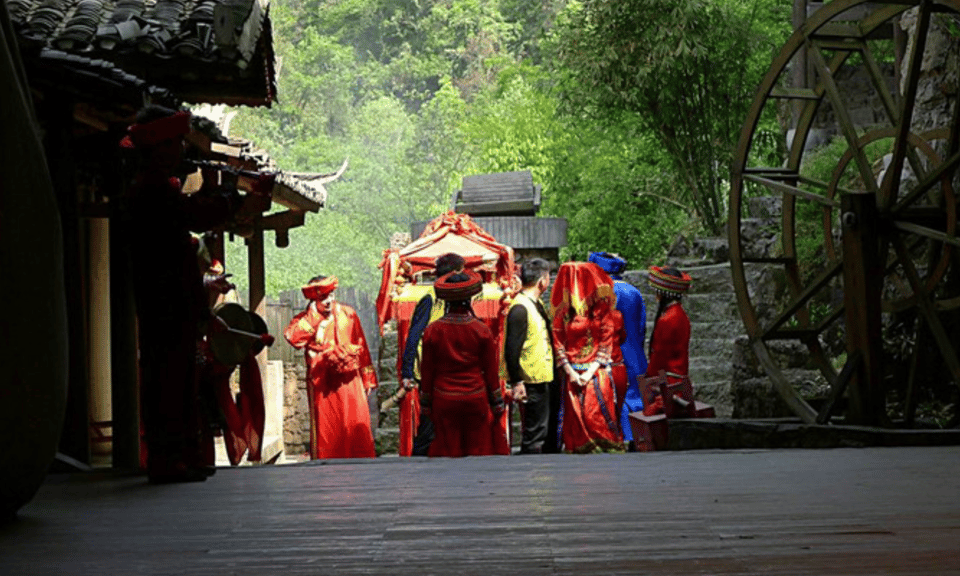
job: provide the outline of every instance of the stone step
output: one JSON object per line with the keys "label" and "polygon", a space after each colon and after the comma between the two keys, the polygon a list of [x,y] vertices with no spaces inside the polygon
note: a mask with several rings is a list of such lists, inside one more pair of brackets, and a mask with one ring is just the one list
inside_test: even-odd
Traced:
{"label": "stone step", "polygon": [[724,359],[728,363],[733,352],[736,340],[734,338],[724,337],[717,338],[698,336],[692,336],[689,346],[689,354],[692,359],[701,357],[706,358],[711,357]]}
{"label": "stone step", "polygon": [[[740,380],[736,380],[731,383],[731,393],[733,404],[736,408],[732,415],[737,418],[749,418],[787,416],[792,416],[793,412],[789,409],[775,389],[773,383],[769,377],[764,376]],[[829,393],[829,386],[818,370],[798,369],[786,369],[782,371],[784,377],[803,398],[812,398],[823,397]]]}
{"label": "stone step", "polygon": [[690,372],[702,372],[722,370],[723,377],[728,377],[731,373],[731,366],[729,357],[719,356],[691,356],[688,364]]}

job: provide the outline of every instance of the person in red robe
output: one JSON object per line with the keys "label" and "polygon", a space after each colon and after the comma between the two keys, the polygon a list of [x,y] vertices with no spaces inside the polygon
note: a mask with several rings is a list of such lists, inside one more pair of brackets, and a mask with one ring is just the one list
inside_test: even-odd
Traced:
{"label": "person in red robe", "polygon": [[[234,357],[224,358],[214,352],[215,346],[209,337],[198,342],[198,358],[201,402],[204,414],[203,450],[205,463],[214,468],[216,464],[215,437],[222,436],[230,465],[238,466],[245,452],[249,462],[260,462],[266,415],[260,370],[256,357],[264,348],[273,344],[275,338],[267,332],[266,323],[255,313],[246,311],[253,329],[247,333],[260,335],[257,341],[248,336],[233,336],[233,350],[245,350],[244,358]],[[216,314],[222,309],[216,305],[218,299],[235,288],[219,260],[211,259],[202,238],[198,243],[198,261],[204,272],[204,285],[207,291],[211,310]],[[230,385],[230,378],[239,365],[239,393],[235,398]],[[224,304],[235,311],[240,305]]]}
{"label": "person in red robe", "polygon": [[120,212],[119,231],[136,265],[132,265],[132,282],[138,320],[141,388],[141,407],[146,446],[146,466],[149,480],[154,483],[201,481],[214,471],[204,464],[201,443],[201,416],[197,408],[199,395],[196,360],[196,343],[206,328],[217,329],[221,324],[212,320],[190,231],[202,232],[223,225],[242,205],[237,192],[206,187],[193,194],[182,194],[180,181],[175,175],[181,163],[185,138],[190,132],[190,113],[152,105],[142,109],[120,146],[133,153],[138,164],[135,176],[119,206]]}
{"label": "person in red robe", "polygon": [[563,451],[578,453],[623,451],[622,436],[616,411],[617,401],[611,369],[612,360],[616,353],[618,327],[614,315],[616,301],[613,282],[607,274],[594,263],[568,262],[561,265],[552,293],[554,347],[556,360],[565,375],[562,391],[563,403],[561,407],[559,436]]}
{"label": "person in red robe", "polygon": [[499,362],[497,340],[490,328],[474,315],[470,302],[471,298],[482,291],[482,278],[474,272],[449,273],[434,284],[436,296],[446,302],[446,314],[426,327],[423,335],[420,396],[421,409],[434,422],[435,436],[429,450],[429,457],[445,456],[452,457],[494,455],[493,428],[494,419],[504,412],[504,402],[499,379]]}
{"label": "person in red robe", "polygon": [[358,316],[353,308],[336,302],[334,293],[339,281],[335,276],[318,276],[302,289],[305,296],[311,301],[307,308],[292,319],[283,335],[294,348],[305,350],[311,429],[310,455],[312,459],[370,457],[376,456],[370,420],[368,396],[378,385],[365,337]]}
{"label": "person in red robe", "polygon": [[[646,376],[656,376],[663,370],[669,383],[678,382],[688,375],[689,357],[689,343],[691,332],[690,321],[681,303],[682,297],[688,290],[691,282],[690,276],[673,268],[659,267],[652,267],[649,273],[648,281],[657,294],[658,306],[649,345],[649,360]],[[663,412],[662,396],[657,398],[642,409],[647,416]]]}

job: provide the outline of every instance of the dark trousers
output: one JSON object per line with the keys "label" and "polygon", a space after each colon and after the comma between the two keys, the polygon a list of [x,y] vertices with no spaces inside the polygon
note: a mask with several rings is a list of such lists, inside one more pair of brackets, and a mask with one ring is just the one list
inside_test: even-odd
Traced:
{"label": "dark trousers", "polygon": [[546,437],[542,451],[545,453],[557,453],[560,451],[558,435],[559,433],[559,419],[560,405],[562,400],[561,387],[561,380],[555,370],[554,376],[554,380],[547,384],[548,396],[547,404],[548,408]]}
{"label": "dark trousers", "polygon": [[526,454],[537,453],[543,453],[548,437],[551,393],[549,383],[526,383],[525,387],[527,395],[527,401],[519,406],[522,419],[522,429],[521,452]]}

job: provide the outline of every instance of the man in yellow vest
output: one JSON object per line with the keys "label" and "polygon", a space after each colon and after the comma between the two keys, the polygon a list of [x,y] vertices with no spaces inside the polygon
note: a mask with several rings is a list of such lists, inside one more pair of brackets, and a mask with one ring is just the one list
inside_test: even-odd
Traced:
{"label": "man in yellow vest", "polygon": [[522,424],[521,454],[542,454],[547,437],[550,408],[550,383],[553,379],[554,362],[552,341],[549,318],[539,298],[550,286],[550,266],[546,260],[535,258],[523,263],[521,270],[522,289],[514,299],[507,317],[503,359],[506,367],[507,379],[512,389],[514,402],[520,403]]}
{"label": "man in yellow vest", "polygon": [[[444,301],[436,297],[433,288],[419,300],[412,315],[409,331],[405,343],[401,368],[401,385],[406,391],[417,387],[420,377],[419,365],[422,352],[422,335],[427,326],[444,315]],[[434,435],[432,423],[429,418],[422,418],[414,441],[413,454],[426,456]],[[462,272],[465,266],[465,259],[454,253],[448,253],[438,257],[435,261],[435,279],[452,272]]]}

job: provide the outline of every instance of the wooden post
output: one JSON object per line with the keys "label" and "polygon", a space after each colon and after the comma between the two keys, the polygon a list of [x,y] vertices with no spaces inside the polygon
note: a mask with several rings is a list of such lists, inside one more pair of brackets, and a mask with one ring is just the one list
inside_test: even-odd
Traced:
{"label": "wooden post", "polygon": [[248,253],[249,295],[248,309],[262,316],[266,312],[265,294],[265,274],[264,251],[264,234],[261,228],[257,227],[253,233],[247,240]]}
{"label": "wooden post", "polygon": [[111,443],[101,437],[113,435],[111,429],[102,424],[112,420],[111,392],[110,307],[110,247],[109,220],[102,218],[92,218],[87,220],[89,237],[88,244],[88,280],[87,305],[89,312],[88,335],[89,363],[89,386],[91,433],[91,451],[97,455],[110,455],[112,451]]}
{"label": "wooden post", "polygon": [[854,372],[848,391],[849,406],[848,417],[851,423],[862,425],[879,425],[886,420],[884,412],[885,402],[880,359],[882,352],[881,323],[881,296],[883,269],[878,247],[878,213],[875,194],[847,194],[842,197],[843,266],[847,351],[850,356],[859,353],[862,359]]}
{"label": "wooden post", "polygon": [[[118,209],[124,193],[123,177],[118,167],[122,164],[118,147],[114,147],[114,153],[104,159],[102,166],[104,191],[110,202],[109,266],[110,312],[110,360],[113,467],[122,470],[138,470],[140,466],[141,443],[138,344],[136,309],[132,278],[132,262],[127,235],[129,231],[124,229]],[[121,139],[118,133],[114,141]]]}
{"label": "wooden post", "polygon": [[128,251],[120,234],[115,233],[110,235],[111,343],[111,388],[113,432],[113,468],[133,470],[140,468],[140,421],[138,343],[136,323],[136,312]]}
{"label": "wooden post", "polygon": [[[248,271],[250,284],[248,309],[265,318],[266,314],[265,283],[264,234],[263,229],[258,222],[253,233],[247,240],[248,252]],[[267,348],[257,355],[257,360],[262,378],[266,379]]]}

